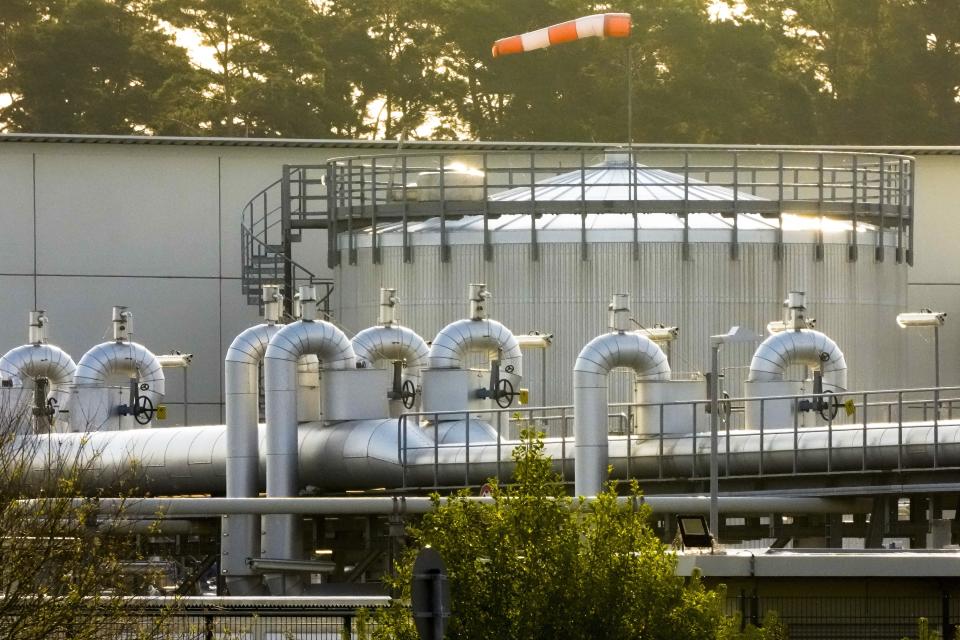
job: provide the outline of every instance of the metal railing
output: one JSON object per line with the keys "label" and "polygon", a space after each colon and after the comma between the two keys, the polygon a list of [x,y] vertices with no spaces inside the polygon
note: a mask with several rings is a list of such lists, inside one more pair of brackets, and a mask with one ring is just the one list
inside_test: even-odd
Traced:
{"label": "metal railing", "polygon": [[292,211],[291,184],[298,184],[305,172],[304,168],[292,168],[285,166],[282,177],[269,185],[251,199],[243,208],[241,226],[241,286],[249,304],[261,305],[260,291],[262,286],[268,284],[281,284],[286,300],[290,300],[299,285],[315,285],[318,289],[318,307],[326,317],[330,317],[330,305],[333,288],[333,280],[318,277],[310,270],[292,259],[292,244],[300,240],[299,229],[293,224],[304,219],[299,209]]}
{"label": "metal railing", "polygon": [[[405,262],[412,260],[411,223],[437,217],[441,260],[450,260],[449,221],[469,215],[482,217],[485,260],[493,260],[490,220],[513,213],[529,217],[531,258],[539,259],[537,217],[546,214],[580,215],[580,242],[587,257],[587,214],[632,214],[634,258],[638,260],[642,213],[675,213],[681,222],[684,256],[689,256],[690,215],[701,213],[719,214],[728,219],[732,257],[739,255],[739,214],[754,214],[770,220],[769,230],[776,234],[778,260],[783,254],[784,214],[848,222],[848,258],[858,259],[857,231],[868,225],[876,230],[874,259],[883,261],[886,247],[893,245],[897,262],[913,260],[914,159],[892,154],[824,152],[795,150],[679,147],[634,147],[633,162],[644,166],[636,171],[625,170],[628,151],[622,148],[554,150],[550,145],[529,145],[525,151],[461,151],[358,156],[333,159],[324,164],[284,165],[280,178],[253,197],[243,210],[242,237],[244,291],[252,305],[257,287],[280,275],[287,292],[293,292],[297,282],[323,282],[291,258],[290,245],[301,240],[303,229],[327,229],[328,266],[337,267],[345,250],[348,263],[357,263],[360,236],[369,239],[372,262],[381,262],[380,233],[387,229],[399,232]],[[603,176],[603,197],[594,195],[588,173],[596,170],[610,152],[622,173]],[[815,257],[824,258],[824,232],[821,224],[815,230]]]}
{"label": "metal railing", "polygon": [[726,600],[726,614],[739,616],[742,624],[760,625],[768,612],[775,613],[778,619],[787,626],[788,635],[793,640],[828,640],[846,638],[869,638],[873,640],[898,640],[917,637],[918,620],[925,617],[929,624],[929,629],[945,637],[957,626],[959,602],[956,595],[904,596],[812,596],[758,596],[744,592],[737,596],[728,596]]}
{"label": "metal railing", "polygon": [[[726,399],[721,402],[720,473],[723,478],[793,476],[891,471],[919,471],[960,468],[960,412],[960,387],[904,389]],[[564,483],[572,481],[573,456],[572,405],[481,410],[404,413],[397,420],[397,456],[402,468],[402,489],[424,488],[424,483],[412,480],[427,477],[427,487],[434,489],[481,485],[488,477],[477,477],[481,470],[501,482],[510,479],[512,453],[520,431],[527,429],[543,433],[548,450]],[[708,477],[710,452],[709,400],[693,400],[664,403],[616,403],[609,406],[607,430],[611,440],[611,460],[617,476],[645,480],[702,480]],[[441,443],[434,437],[428,449],[411,445],[410,431],[453,421],[463,423],[464,438]],[[456,454],[463,481],[449,482],[449,458]],[[471,426],[490,430],[483,442],[471,437]],[[749,453],[733,441],[753,438]],[[916,439],[921,431],[929,433],[921,443]],[[779,410],[780,420],[771,417],[773,407]],[[873,441],[880,432],[885,439]]]}
{"label": "metal railing", "polygon": [[[346,249],[350,263],[356,262],[358,232],[371,235],[374,262],[379,261],[377,233],[386,227],[399,227],[406,260],[409,253],[409,223],[431,217],[438,217],[441,252],[444,260],[450,255],[447,221],[467,215],[483,215],[484,245],[490,245],[489,219],[511,214],[530,215],[530,243],[537,246],[536,216],[543,214],[579,214],[585,243],[586,214],[675,213],[682,219],[684,244],[688,243],[690,213],[716,213],[731,218],[731,246],[737,246],[737,214],[752,214],[779,219],[779,225],[770,225],[783,245],[783,214],[839,219],[850,222],[849,246],[851,260],[857,258],[855,231],[867,223],[877,229],[878,260],[888,237],[894,240],[897,260],[912,261],[914,159],[900,155],[782,150],[697,149],[680,147],[671,149],[634,148],[633,160],[644,168],[627,172],[625,163],[620,167],[623,178],[604,175],[601,185],[605,190],[603,197],[592,197],[589,175],[604,159],[604,154],[586,151],[456,152],[344,157],[331,160],[326,167],[327,200],[325,214],[341,239],[342,245],[331,238],[331,267],[338,263],[340,250]],[[310,196],[303,203],[317,201],[318,207],[308,215],[320,215],[322,198]],[[822,258],[823,230],[818,231],[818,256]],[[617,156],[628,157],[626,149],[614,149]],[[321,171],[322,167],[304,167],[308,171]]]}
{"label": "metal railing", "polygon": [[[304,640],[366,640],[377,626],[371,615],[360,614],[356,608],[312,609],[293,606],[275,607],[235,607],[220,605],[205,607],[192,606],[179,608],[173,610],[148,608],[129,614],[105,616],[102,623],[95,624],[98,638],[129,639],[145,637],[178,639],[229,640],[278,638]],[[72,637],[68,632],[49,636],[66,640]],[[92,611],[91,616],[101,615]]]}

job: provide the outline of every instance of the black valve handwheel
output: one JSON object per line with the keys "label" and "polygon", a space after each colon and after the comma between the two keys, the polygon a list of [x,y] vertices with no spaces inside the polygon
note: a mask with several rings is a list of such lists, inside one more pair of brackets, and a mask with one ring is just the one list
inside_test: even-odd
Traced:
{"label": "black valve handwheel", "polygon": [[838,413],[841,402],[834,395],[831,391],[828,390],[823,392],[823,396],[819,401],[819,406],[818,413],[826,421],[831,422],[835,419]]}
{"label": "black valve handwheel", "polygon": [[501,379],[497,384],[495,397],[497,405],[501,408],[507,408],[510,406],[515,395],[514,387],[510,381],[506,379]]}
{"label": "black valve handwheel", "polygon": [[146,396],[139,396],[136,405],[134,413],[135,419],[138,424],[145,425],[151,421],[155,412],[155,408],[154,404],[150,398]]}
{"label": "black valve handwheel", "polygon": [[407,409],[413,408],[415,402],[416,392],[416,388],[412,380],[405,380],[402,385],[401,390],[401,399],[403,406]]}

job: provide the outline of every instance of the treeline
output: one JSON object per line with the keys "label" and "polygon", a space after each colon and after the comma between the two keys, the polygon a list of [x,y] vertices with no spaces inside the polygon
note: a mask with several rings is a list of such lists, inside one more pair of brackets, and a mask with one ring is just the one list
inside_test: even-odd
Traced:
{"label": "treeline", "polygon": [[[621,141],[627,138],[627,79],[632,87],[632,135],[637,141],[707,143],[960,144],[960,2],[949,0],[730,0],[731,8],[709,0],[623,0],[615,4],[582,0],[1,0],[0,5],[0,92],[13,101],[0,110],[0,122],[10,131],[67,133],[380,138],[417,137],[517,140]],[[494,39],[606,9],[631,12],[635,31],[629,40],[592,40],[523,55],[492,59],[489,48]],[[215,52],[212,65],[198,66],[176,39],[177,31],[194,33]]]}

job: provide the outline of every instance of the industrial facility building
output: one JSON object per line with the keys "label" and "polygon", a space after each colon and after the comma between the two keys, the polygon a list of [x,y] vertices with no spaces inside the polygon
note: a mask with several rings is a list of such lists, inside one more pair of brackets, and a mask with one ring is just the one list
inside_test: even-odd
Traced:
{"label": "industrial facility building", "polygon": [[[396,154],[395,143],[351,141],[230,140],[92,136],[8,135],[0,137],[3,188],[0,278],[6,301],[1,310],[0,345],[20,344],[27,310],[47,309],[55,341],[70,353],[81,353],[107,333],[104,310],[115,304],[127,305],[135,315],[135,334],[159,354],[177,350],[194,354],[187,394],[189,424],[223,422],[222,357],[234,335],[257,320],[259,311],[241,294],[241,215],[249,200],[280,177],[282,165],[323,165],[329,158],[367,154]],[[893,316],[900,311],[930,307],[950,313],[960,306],[956,228],[950,221],[958,187],[953,176],[960,149],[938,147],[863,149],[916,157],[915,224],[911,267],[896,263],[893,255],[878,265],[871,250],[862,251],[854,263],[841,256],[844,268],[817,281],[812,256],[800,256],[804,269],[775,276],[770,256],[757,255],[744,230],[741,272],[757,274],[758,280],[724,280],[719,268],[729,263],[726,247],[687,264],[712,276],[708,282],[691,273],[701,288],[687,294],[699,303],[728,305],[728,314],[758,330],[779,315],[779,301],[788,289],[805,290],[819,325],[833,335],[845,323],[844,333],[863,345],[837,339],[871,360],[851,370],[855,387],[878,386],[880,381],[921,386],[933,384],[931,339],[920,332],[896,332]],[[542,233],[544,259],[537,263],[497,229],[497,260],[486,264],[477,255],[483,247],[472,243],[463,250],[464,229],[453,229],[451,257],[463,277],[429,289],[421,279],[437,261],[426,256],[429,248],[417,245],[415,258],[395,280],[387,271],[397,259],[395,246],[384,246],[384,264],[371,266],[369,255],[357,255],[358,269],[342,268],[344,283],[333,295],[346,329],[356,331],[372,322],[378,287],[396,287],[409,302],[430,299],[452,311],[468,282],[488,282],[498,301],[500,317],[517,332],[555,330],[547,315],[513,316],[535,280],[550,289],[575,285],[561,279],[576,257],[550,256],[565,249]],[[597,289],[601,300],[620,286],[634,286],[633,296],[645,296],[639,321],[680,326],[681,371],[707,370],[705,332],[725,330],[725,326],[707,327],[694,312],[677,313],[665,292],[678,283],[667,280],[668,256],[652,257],[628,275],[613,267],[619,257],[632,251],[629,242],[585,265],[594,280],[617,276]],[[529,162],[529,149],[521,143],[406,143],[405,152],[462,155],[493,150],[511,155],[518,167]],[[303,231],[304,240],[292,245],[294,259],[320,278],[336,279],[336,268],[329,268],[325,232]],[[960,341],[948,327],[942,332],[942,383],[960,382],[960,364],[955,357]],[[580,149],[596,159],[611,145],[538,145],[538,153],[575,158]],[[184,424],[183,386],[174,372],[168,385],[169,424]],[[435,310],[428,315],[400,319],[429,337],[443,325]],[[890,350],[889,340],[903,341],[893,349],[907,355],[891,378],[876,354]],[[724,367],[748,365],[749,348],[722,353]],[[578,332],[578,339],[602,320],[596,299],[582,301],[594,314]],[[879,327],[886,331],[883,349],[869,347]],[[553,353],[547,356],[551,370],[570,367]],[[848,314],[851,304],[865,313]],[[867,323],[863,332],[853,323]]]}
{"label": "industrial facility building", "polygon": [[[951,223],[960,148],[837,148],[419,142],[397,146],[378,142],[0,135],[3,233],[0,237],[0,408],[30,406],[19,425],[39,446],[34,468],[50,465],[49,452],[96,450],[99,489],[135,465],[150,496],[124,512],[133,519],[175,514],[206,545],[222,591],[233,595],[358,593],[390,565],[405,517],[431,507],[425,493],[509,478],[518,430],[531,425],[546,432],[546,452],[575,495],[596,495],[606,477],[640,480],[663,538],[672,539],[678,514],[707,512],[722,543],[792,550],[684,556],[678,569],[733,583],[747,597],[794,597],[800,588],[848,598],[890,588],[897,562],[912,569],[900,575],[920,599],[943,601],[942,631],[951,625],[952,555],[940,557],[960,533],[954,473],[960,466],[957,339],[947,318],[960,305],[959,228]],[[915,554],[882,557],[872,550],[894,545]],[[321,543],[330,561],[313,558]]]}

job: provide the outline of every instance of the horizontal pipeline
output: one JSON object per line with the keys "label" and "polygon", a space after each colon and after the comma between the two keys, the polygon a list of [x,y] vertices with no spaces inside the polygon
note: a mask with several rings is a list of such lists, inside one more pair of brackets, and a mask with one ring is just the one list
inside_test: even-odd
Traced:
{"label": "horizontal pipeline", "polygon": [[[261,515],[284,514],[311,515],[370,515],[421,514],[433,511],[434,503],[430,497],[348,497],[226,498],[186,497],[182,498],[149,498],[137,499],[103,498],[96,500],[100,513],[121,513],[125,518],[138,517],[161,518],[165,516],[210,518],[223,516],[257,514]],[[873,503],[869,499],[845,498],[720,496],[719,501],[720,512],[730,515],[807,514],[841,514],[868,513]],[[709,510],[709,498],[704,496],[651,496],[640,499],[656,513],[706,514]],[[471,497],[467,500],[493,505],[493,497]],[[630,497],[619,497],[618,502],[629,505],[634,499]],[[40,504],[42,498],[22,501],[28,504]],[[570,502],[572,510],[578,507],[578,500]],[[89,504],[82,499],[77,499],[77,506]],[[449,499],[440,498],[441,505]]]}

